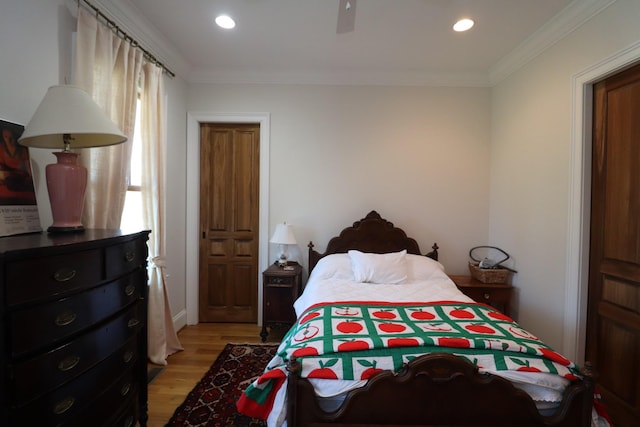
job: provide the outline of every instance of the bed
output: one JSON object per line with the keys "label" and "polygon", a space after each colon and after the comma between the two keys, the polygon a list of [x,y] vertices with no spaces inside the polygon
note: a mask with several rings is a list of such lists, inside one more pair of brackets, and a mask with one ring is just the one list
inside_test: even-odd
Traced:
{"label": "bed", "polygon": [[328,424],[347,426],[542,426],[585,427],[593,425],[594,382],[588,365],[582,370],[495,309],[471,300],[457,289],[438,261],[438,246],[434,244],[428,256],[422,256],[418,242],[373,211],[330,240],[324,253],[319,253],[309,243],[309,280],[303,293],[294,305],[298,319],[283,340],[276,356],[258,379],[244,393],[237,404],[240,412],[267,419],[269,426],[317,426]]}

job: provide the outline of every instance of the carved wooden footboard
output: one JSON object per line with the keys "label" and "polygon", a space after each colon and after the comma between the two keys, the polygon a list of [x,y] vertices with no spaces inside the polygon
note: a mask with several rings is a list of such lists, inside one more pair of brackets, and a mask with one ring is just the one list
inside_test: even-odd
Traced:
{"label": "carved wooden footboard", "polygon": [[324,412],[317,403],[312,384],[297,374],[301,366],[294,361],[291,365],[288,386],[288,426],[307,427],[328,424],[344,426],[496,426],[523,427],[543,426],[584,427],[590,426],[594,384],[590,372],[585,372],[584,380],[574,383],[566,390],[563,401],[553,416],[545,417],[540,415],[532,399],[524,392],[514,387],[508,380],[492,375],[479,373],[476,367],[461,358],[448,354],[436,353],[419,357],[408,363],[403,371],[397,374],[386,372],[374,376],[364,387],[351,391],[340,408],[332,413]]}

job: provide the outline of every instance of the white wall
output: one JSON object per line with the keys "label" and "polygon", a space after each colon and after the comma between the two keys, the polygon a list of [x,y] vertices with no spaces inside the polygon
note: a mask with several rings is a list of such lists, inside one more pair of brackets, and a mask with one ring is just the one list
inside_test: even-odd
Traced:
{"label": "white wall", "polygon": [[[26,125],[45,94],[49,86],[60,84],[70,81],[71,75],[71,37],[75,22],[61,0],[57,1],[35,0],[11,1],[2,3],[0,15],[0,52],[2,56],[0,63],[0,119]],[[31,149],[30,153],[37,196],[39,216],[44,230],[51,224],[52,220],[43,168],[49,163],[55,162],[55,158],[49,150]]]}
{"label": "white wall", "polygon": [[578,357],[580,352],[568,345],[576,338],[563,335],[575,328],[565,316],[566,309],[574,304],[583,283],[572,283],[576,276],[566,274],[581,268],[572,257],[573,265],[567,265],[569,255],[575,252],[568,232],[581,218],[571,209],[572,191],[580,191],[573,179],[577,172],[573,168],[573,155],[578,154],[574,145],[574,122],[580,119],[582,105],[573,106],[575,76],[640,42],[640,2],[633,0],[618,0],[605,10],[492,89],[492,114],[490,242],[508,248],[516,259],[518,273],[515,277],[518,290],[519,323],[536,333],[549,344],[564,351],[569,357]]}
{"label": "white wall", "polygon": [[176,327],[180,328],[186,324],[186,286],[186,246],[185,236],[186,218],[186,140],[186,101],[187,85],[184,80],[178,77],[173,78],[165,77],[165,87],[167,95],[167,129],[166,166],[166,198],[165,202],[166,216],[166,256],[167,262],[166,275],[167,293]]}
{"label": "white wall", "polygon": [[[189,86],[188,110],[228,113],[268,112],[271,116],[269,235],[278,222],[286,221],[294,226],[298,245],[297,257],[306,266],[307,243],[312,239],[318,250],[323,251],[329,239],[374,209],[416,238],[425,253],[435,241],[441,246],[442,261],[450,273],[466,272],[468,251],[471,246],[486,243],[488,234],[489,120],[489,88],[447,88],[267,85],[219,85],[193,84]],[[278,248],[272,247],[272,259]]]}

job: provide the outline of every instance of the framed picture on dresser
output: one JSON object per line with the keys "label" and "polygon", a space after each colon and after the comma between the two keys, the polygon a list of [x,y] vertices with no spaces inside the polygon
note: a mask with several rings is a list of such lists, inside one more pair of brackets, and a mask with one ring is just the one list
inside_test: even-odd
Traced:
{"label": "framed picture on dresser", "polygon": [[41,231],[32,170],[28,148],[20,145],[18,141],[24,130],[24,126],[11,122],[0,120],[0,236],[3,236]]}

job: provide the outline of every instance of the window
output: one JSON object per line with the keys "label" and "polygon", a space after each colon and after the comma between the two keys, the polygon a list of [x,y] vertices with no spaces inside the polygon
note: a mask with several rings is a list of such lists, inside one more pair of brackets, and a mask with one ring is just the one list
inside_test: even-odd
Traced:
{"label": "window", "polygon": [[141,191],[142,149],[140,115],[141,103],[139,98],[136,107],[136,113],[134,133],[127,192],[120,227],[126,230],[143,230],[142,200]]}

